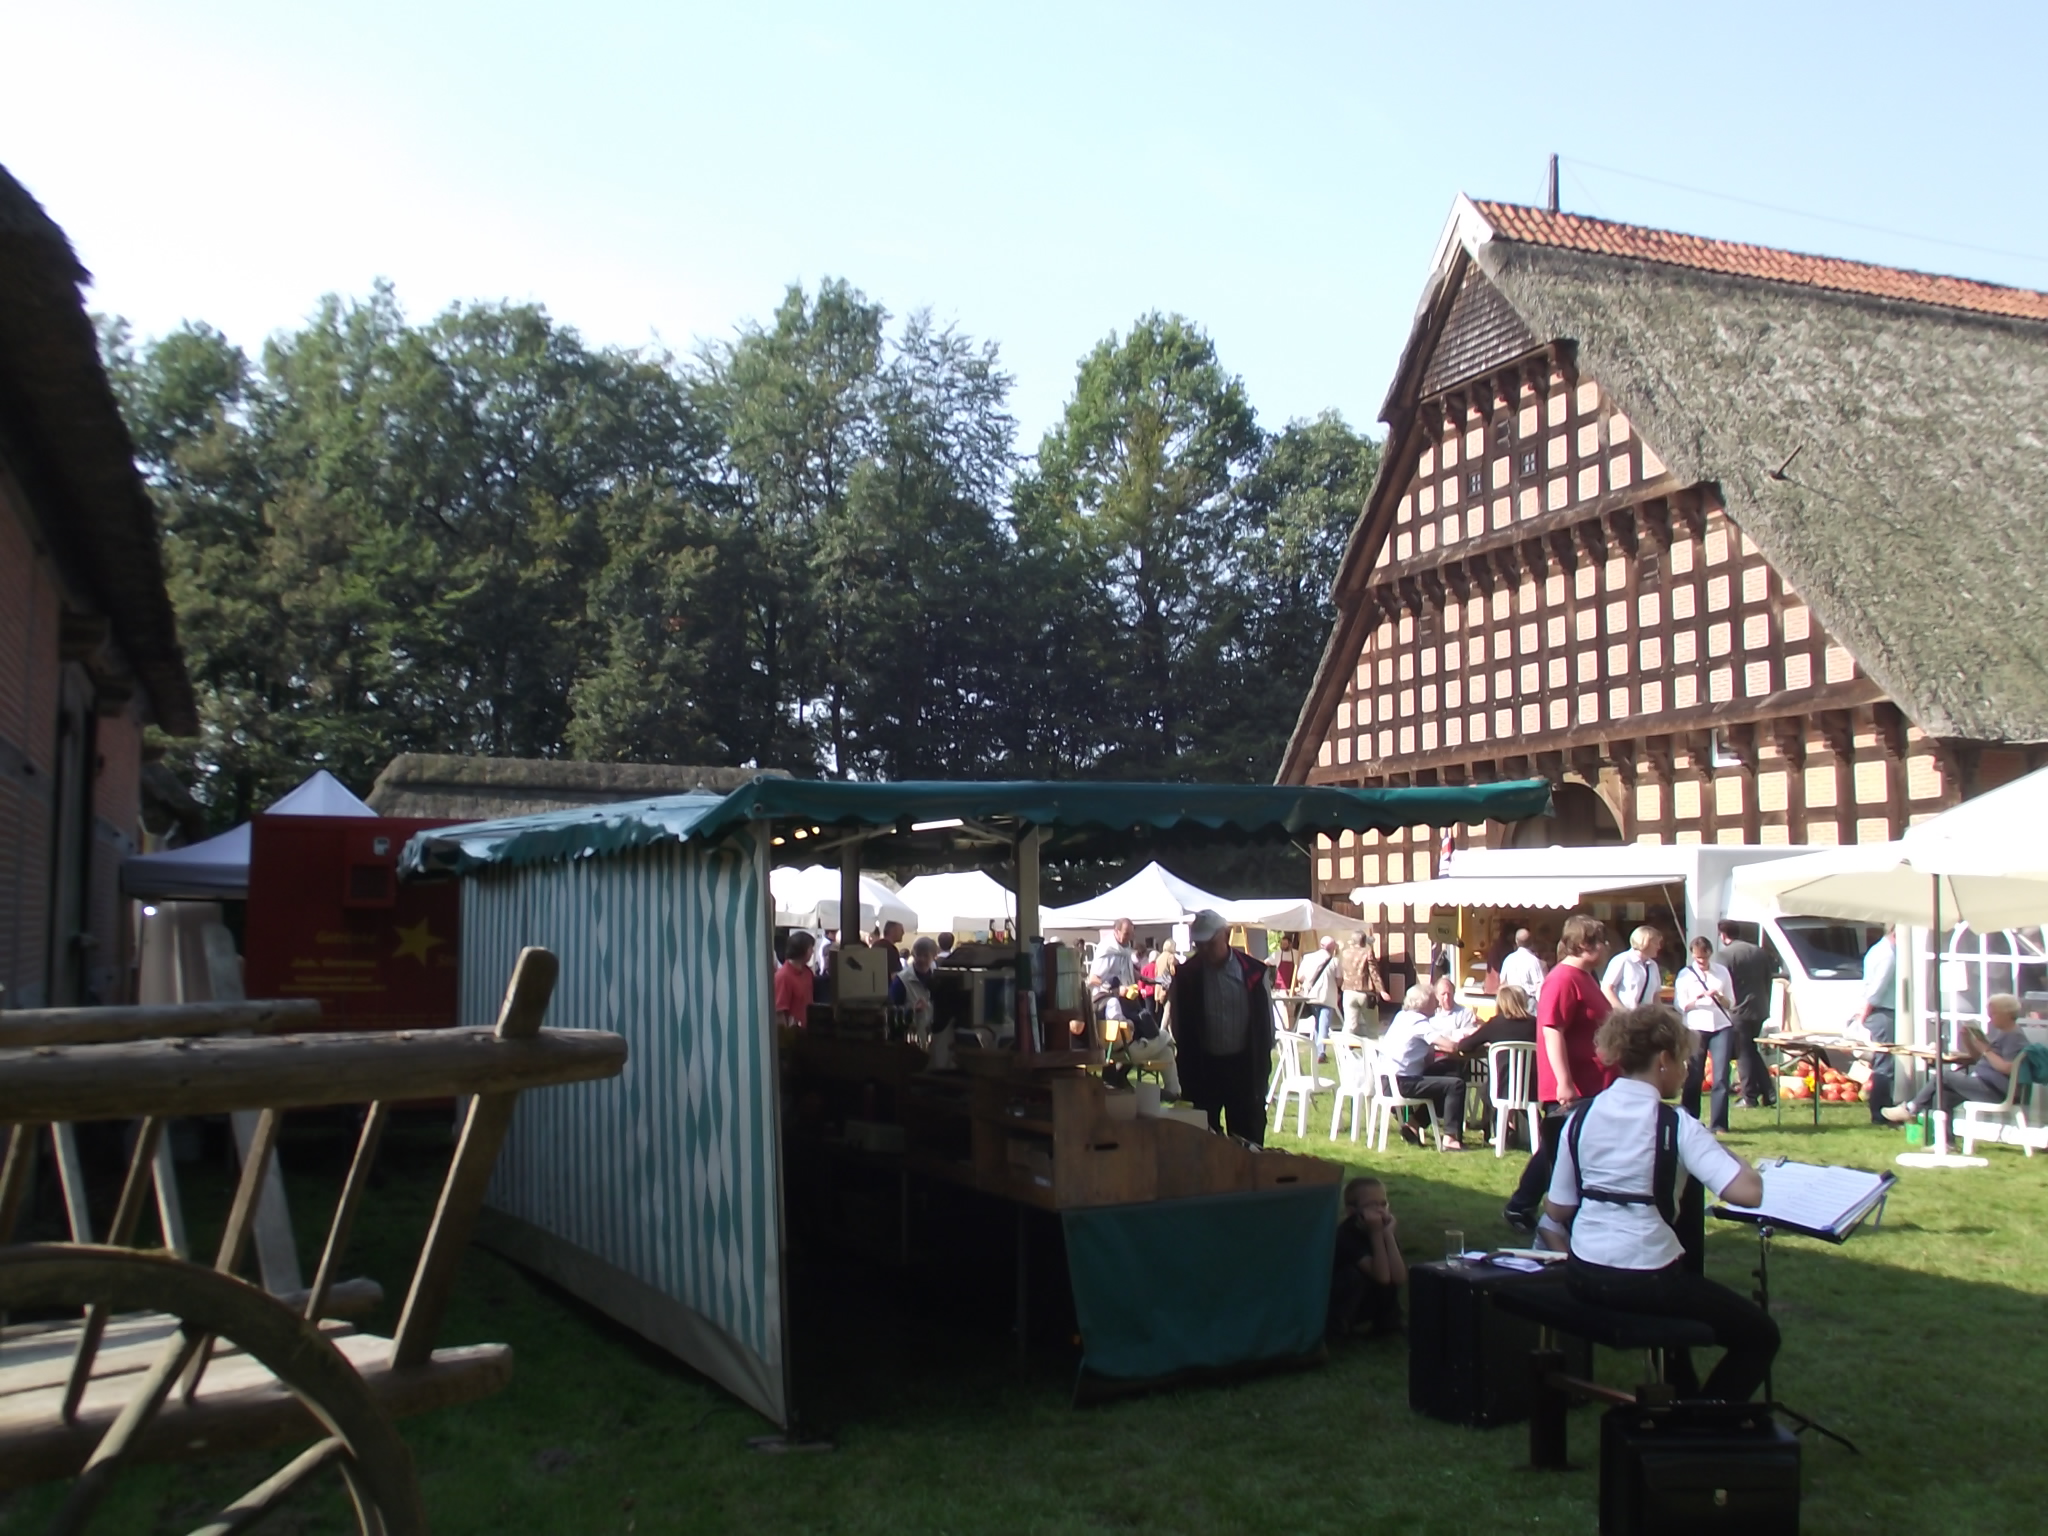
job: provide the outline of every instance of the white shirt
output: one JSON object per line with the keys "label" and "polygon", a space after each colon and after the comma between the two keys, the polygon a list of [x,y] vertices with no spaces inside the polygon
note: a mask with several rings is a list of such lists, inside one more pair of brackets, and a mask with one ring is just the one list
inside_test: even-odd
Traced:
{"label": "white shirt", "polygon": [[1894,942],[1889,936],[1881,939],[1865,953],[1862,971],[1865,1001],[1874,1009],[1892,1013],[1896,1008],[1896,950]]}
{"label": "white shirt", "polygon": [[1677,974],[1674,984],[1674,1001],[1684,1014],[1687,1026],[1698,1034],[1711,1034],[1731,1026],[1733,1021],[1725,1003],[1715,999],[1711,994],[1717,992],[1725,999],[1733,999],[1733,984],[1728,970],[1718,962],[1709,962],[1704,979],[1697,964],[1689,964]]}
{"label": "white shirt", "polygon": [[1440,1032],[1438,1016],[1404,1009],[1394,1015],[1378,1043],[1381,1054],[1394,1062],[1397,1077],[1419,1077],[1425,1075],[1432,1055],[1431,1042]]}
{"label": "white shirt", "polygon": [[[1579,1207],[1569,1236],[1571,1252],[1585,1262],[1619,1269],[1648,1270],[1665,1268],[1682,1257],[1683,1247],[1654,1204],[1624,1205],[1581,1198],[1584,1185],[1618,1194],[1653,1195],[1658,1097],[1654,1086],[1634,1078],[1620,1078],[1596,1096],[1585,1110],[1579,1137],[1584,1173],[1574,1164],[1568,1132],[1561,1127],[1548,1201],[1562,1208]],[[1718,1196],[1741,1171],[1741,1164],[1691,1114],[1678,1112],[1678,1154],[1681,1168]]]}
{"label": "white shirt", "polygon": [[1479,1021],[1472,1009],[1455,1005],[1447,1009],[1441,1006],[1433,1017],[1435,1038],[1460,1042],[1479,1028]]}
{"label": "white shirt", "polygon": [[1633,948],[1614,955],[1602,979],[1604,986],[1612,990],[1621,1000],[1623,1006],[1632,1007],[1656,1000],[1662,984],[1661,968],[1655,961],[1646,959]]}
{"label": "white shirt", "polygon": [[1518,986],[1526,993],[1533,1005],[1540,991],[1548,968],[1534,952],[1519,946],[1503,960],[1499,973],[1500,984]]}
{"label": "white shirt", "polygon": [[1335,1008],[1341,1006],[1341,970],[1333,953],[1318,948],[1300,963],[1295,980],[1295,992],[1311,1005]]}
{"label": "white shirt", "polygon": [[1096,953],[1091,971],[1093,978],[1109,988],[1117,989],[1134,985],[1136,980],[1135,956],[1130,948],[1112,940],[1102,945]]}

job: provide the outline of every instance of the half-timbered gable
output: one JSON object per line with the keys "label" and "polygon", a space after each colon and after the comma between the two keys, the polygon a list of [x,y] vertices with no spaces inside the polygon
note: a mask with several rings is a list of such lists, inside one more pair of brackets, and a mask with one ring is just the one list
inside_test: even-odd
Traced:
{"label": "half-timbered gable", "polygon": [[[1545,824],[1454,830],[1459,844],[1614,842],[1834,843],[1875,840],[2042,759],[2048,736],[2048,612],[2037,577],[2047,455],[2023,423],[2048,407],[2048,296],[1772,252],[1460,199],[1386,407],[1388,453],[1338,579],[1339,618],[1283,768],[1283,779],[1340,784],[1459,782],[1542,774],[1557,784],[1557,817]],[[1316,850],[1317,897],[1341,903],[1355,886],[1429,877],[1446,829],[1418,828]],[[1414,941],[1396,912],[1387,940],[1396,955]]]}

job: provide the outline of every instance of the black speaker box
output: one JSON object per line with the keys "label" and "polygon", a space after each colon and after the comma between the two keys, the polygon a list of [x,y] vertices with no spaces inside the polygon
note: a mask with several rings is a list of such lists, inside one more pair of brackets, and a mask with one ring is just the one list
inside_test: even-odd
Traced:
{"label": "black speaker box", "polygon": [[[1538,1325],[1497,1310],[1490,1294],[1502,1284],[1528,1283],[1527,1274],[1480,1265],[1430,1263],[1411,1266],[1408,1328],[1410,1352],[1409,1387],[1411,1408],[1440,1420],[1475,1427],[1491,1427],[1528,1419],[1534,1394],[1528,1355],[1538,1345]],[[1584,1340],[1560,1338],[1568,1373],[1590,1376],[1590,1347]]]}
{"label": "black speaker box", "polygon": [[1687,1536],[1739,1532],[1744,1536],[1797,1536],[1800,1504],[1800,1443],[1760,1405],[1691,1403],[1660,1409],[1615,1406],[1602,1417],[1599,1528],[1601,1536]]}

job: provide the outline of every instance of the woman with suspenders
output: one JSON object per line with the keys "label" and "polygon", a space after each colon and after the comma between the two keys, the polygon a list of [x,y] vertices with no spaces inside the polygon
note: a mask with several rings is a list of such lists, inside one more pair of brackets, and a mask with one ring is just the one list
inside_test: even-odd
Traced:
{"label": "woman with suspenders", "polygon": [[1779,1346],[1778,1326],[1755,1302],[1689,1268],[1676,1225],[1680,1179],[1688,1174],[1728,1204],[1753,1207],[1762,1201],[1763,1183],[1753,1167],[1720,1144],[1693,1115],[1664,1103],[1683,1087],[1692,1046],[1690,1033],[1674,1008],[1653,1004],[1613,1012],[1598,1030],[1595,1048],[1617,1075],[1611,1085],[1574,1113],[1564,1127],[1537,1240],[1550,1248],[1568,1249],[1567,1284],[1579,1301],[1621,1311],[1692,1319],[1710,1326],[1726,1353],[1702,1387],[1686,1351],[1675,1351],[1668,1365],[1679,1396],[1744,1401],[1763,1383]]}

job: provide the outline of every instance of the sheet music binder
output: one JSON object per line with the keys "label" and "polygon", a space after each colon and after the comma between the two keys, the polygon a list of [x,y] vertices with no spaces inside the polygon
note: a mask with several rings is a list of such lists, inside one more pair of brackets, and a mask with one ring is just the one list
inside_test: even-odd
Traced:
{"label": "sheet music binder", "polygon": [[1717,1204],[1713,1212],[1718,1218],[1768,1226],[1775,1231],[1840,1244],[1885,1200],[1897,1176],[1852,1168],[1791,1162],[1782,1159],[1757,1166],[1764,1185],[1764,1199],[1755,1209]]}

